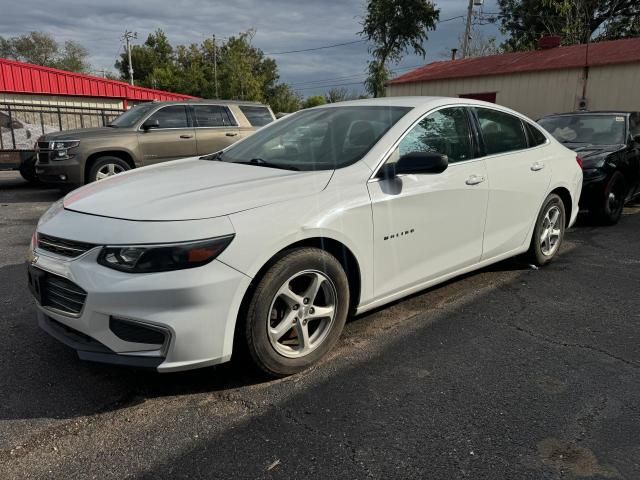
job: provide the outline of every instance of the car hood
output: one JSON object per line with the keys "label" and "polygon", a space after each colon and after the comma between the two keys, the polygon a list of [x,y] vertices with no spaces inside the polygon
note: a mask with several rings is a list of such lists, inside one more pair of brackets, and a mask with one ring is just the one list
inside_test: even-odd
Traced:
{"label": "car hood", "polygon": [[131,132],[130,130],[107,127],[97,127],[95,128],[88,128],[68,130],[48,133],[43,136],[41,141],[64,140],[79,140],[87,138],[110,136],[121,135],[126,132]]}
{"label": "car hood", "polygon": [[127,220],[152,221],[168,221],[191,220],[218,217],[266,205],[315,194],[323,190],[331,178],[333,171],[301,172],[193,158],[175,161],[135,170],[93,183],[72,192],[64,200],[64,208],[77,212]]}
{"label": "car hood", "polygon": [[576,152],[583,162],[583,168],[598,168],[602,166],[608,156],[625,149],[625,145],[602,145],[580,144],[565,144],[566,147],[571,149]]}

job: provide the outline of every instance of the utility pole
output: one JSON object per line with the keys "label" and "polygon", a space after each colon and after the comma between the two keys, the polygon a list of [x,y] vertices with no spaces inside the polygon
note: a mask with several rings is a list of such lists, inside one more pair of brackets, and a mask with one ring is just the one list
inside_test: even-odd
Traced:
{"label": "utility pole", "polygon": [[125,30],[123,37],[126,43],[126,47],[128,58],[128,68],[130,80],[130,84],[133,86],[134,85],[133,70],[131,55],[131,45],[130,40],[137,39],[137,33]]}
{"label": "utility pole", "polygon": [[219,98],[218,93],[217,69],[217,48],[216,39],[215,35],[212,36],[213,44],[213,56],[214,76],[215,99]]}
{"label": "utility pole", "polygon": [[471,28],[472,16],[473,12],[474,0],[469,0],[467,16],[462,48],[462,58],[466,58],[468,55],[470,35],[471,35]]}

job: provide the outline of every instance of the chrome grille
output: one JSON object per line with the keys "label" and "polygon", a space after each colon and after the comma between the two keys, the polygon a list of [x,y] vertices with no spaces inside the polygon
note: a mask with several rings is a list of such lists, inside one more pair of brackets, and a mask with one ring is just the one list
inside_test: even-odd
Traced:
{"label": "chrome grille", "polygon": [[46,307],[50,307],[65,313],[76,315],[81,312],[85,302],[87,294],[82,288],[65,278],[57,276],[51,274],[47,274],[41,279],[40,284],[42,299],[42,305]]}
{"label": "chrome grille", "polygon": [[49,148],[50,142],[46,141],[42,141],[37,143],[37,153],[38,159],[40,163],[48,163],[50,159],[51,150]]}
{"label": "chrome grille", "polygon": [[38,233],[38,248],[50,252],[63,256],[71,258],[75,258],[95,247],[95,245],[87,243],[64,239]]}

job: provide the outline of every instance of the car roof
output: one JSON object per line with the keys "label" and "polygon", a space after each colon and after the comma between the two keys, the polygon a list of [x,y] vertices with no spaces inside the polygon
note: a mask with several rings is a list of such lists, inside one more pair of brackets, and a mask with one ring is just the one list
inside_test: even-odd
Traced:
{"label": "car roof", "polygon": [[475,104],[485,106],[491,106],[503,109],[507,109],[506,108],[496,104],[475,100],[464,98],[432,96],[414,96],[410,97],[391,97],[375,98],[347,101],[328,104],[319,106],[314,108],[328,108],[344,106],[386,106],[409,107],[431,107],[440,105],[457,104],[455,103],[466,104]]}
{"label": "car roof", "polygon": [[188,100],[164,101],[160,101],[144,102],[139,104],[146,104],[151,103],[155,105],[181,105],[186,103],[193,104],[213,104],[236,105],[259,106],[268,106],[258,102],[243,101],[233,100],[211,99],[190,99]]}

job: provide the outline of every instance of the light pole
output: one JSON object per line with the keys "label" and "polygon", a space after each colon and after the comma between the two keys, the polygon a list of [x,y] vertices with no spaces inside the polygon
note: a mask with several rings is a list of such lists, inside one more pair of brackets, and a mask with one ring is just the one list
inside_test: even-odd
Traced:
{"label": "light pole", "polygon": [[217,70],[217,48],[216,39],[215,35],[212,36],[213,44],[213,57],[214,75],[214,79],[215,99],[219,98],[218,95],[218,91]]}
{"label": "light pole", "polygon": [[471,26],[472,16],[473,12],[474,0],[469,0],[467,16],[462,48],[462,58],[466,58],[468,55],[469,43],[471,31]]}
{"label": "light pole", "polygon": [[131,32],[126,29],[123,38],[126,43],[126,47],[128,58],[128,68],[130,80],[130,84],[133,86],[134,85],[133,70],[131,54],[131,47],[130,40],[137,39],[137,32]]}

